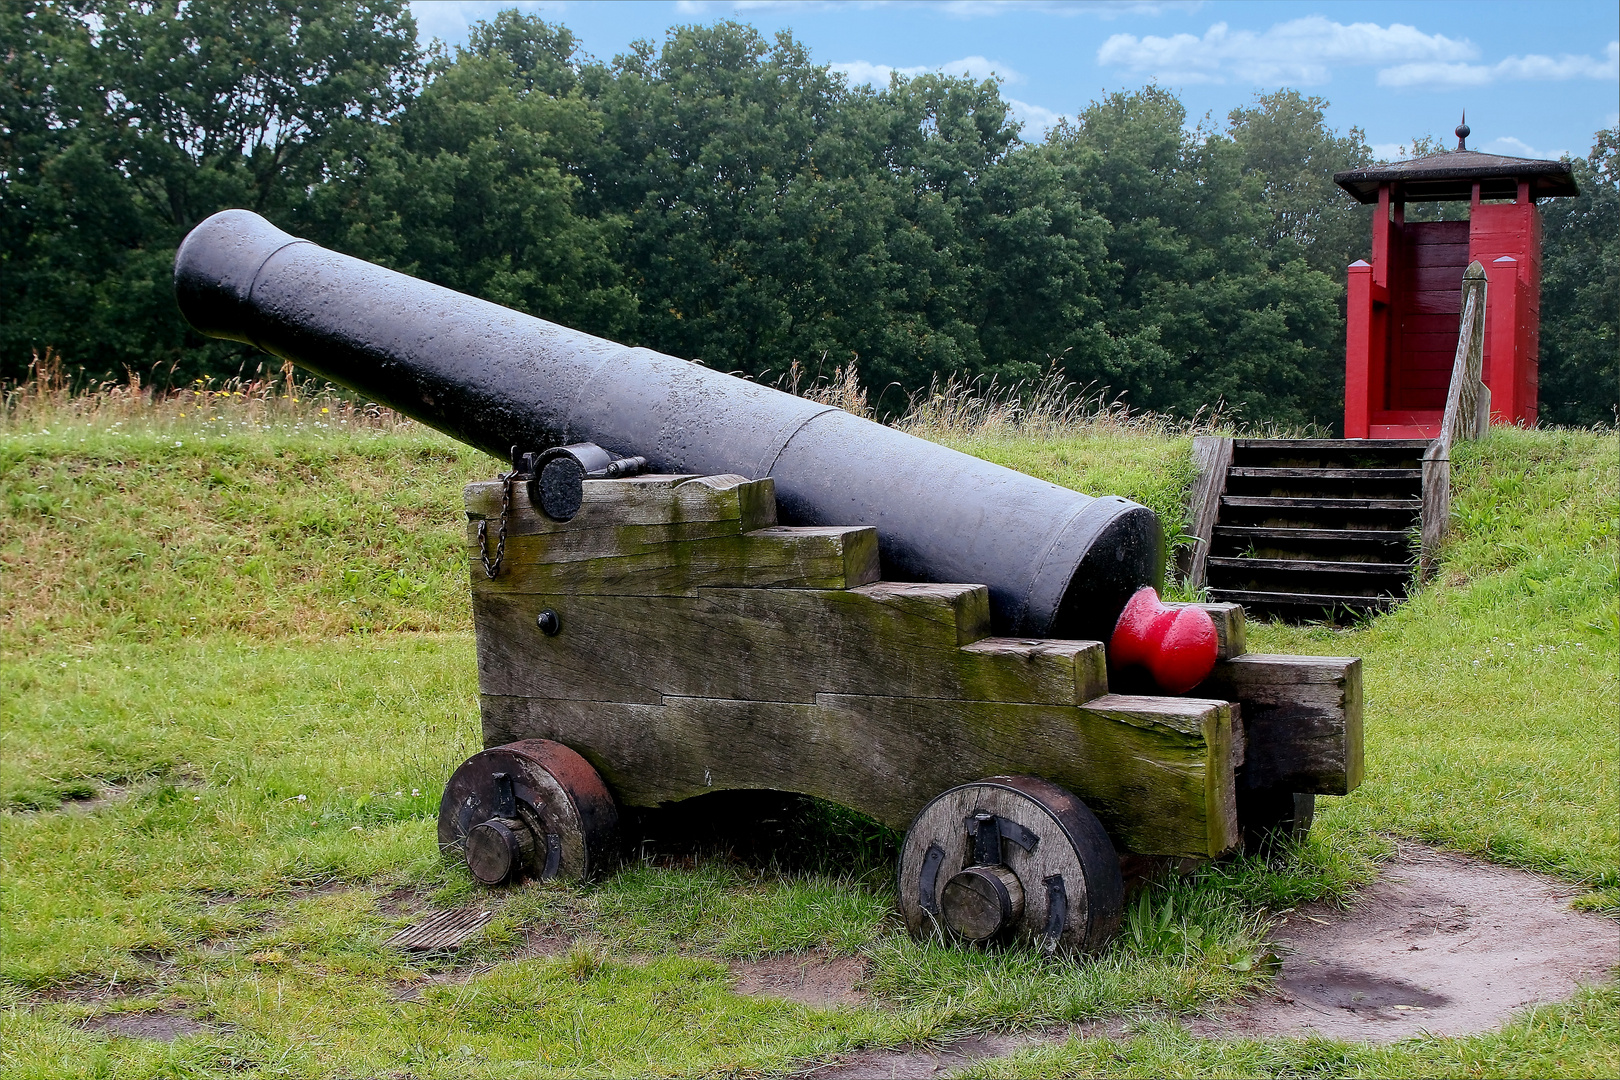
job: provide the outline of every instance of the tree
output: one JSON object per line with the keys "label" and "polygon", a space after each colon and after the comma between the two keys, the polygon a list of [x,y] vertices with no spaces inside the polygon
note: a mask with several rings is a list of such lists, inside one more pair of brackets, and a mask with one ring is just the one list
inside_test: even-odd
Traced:
{"label": "tree", "polygon": [[[138,0],[21,0],[0,7],[0,378],[22,375],[32,350],[53,344],[95,374],[131,369],[177,379],[233,373],[251,351],[190,333],[169,295],[173,250],[188,228],[217,209],[243,205],[323,244],[576,328],[774,381],[795,361],[813,374],[855,362],[885,412],[937,376],[1031,379],[1058,361],[1076,382],[1107,385],[1138,407],[1189,414],[1221,401],[1252,421],[1337,424],[1342,406],[1344,266],[1368,252],[1370,212],[1336,190],[1331,175],[1371,159],[1361,131],[1332,132],[1321,99],[1282,89],[1189,132],[1183,103],[1160,86],[1105,96],[1038,145],[1025,144],[996,83],[924,74],[877,89],[851,85],[786,33],[771,39],[738,22],[678,27],[605,63],[586,58],[566,27],[508,10],[471,27],[466,47],[422,55],[404,0]],[[1581,169],[1583,199],[1548,208],[1544,400],[1547,418],[1602,417],[1614,397],[1614,135]]]}
{"label": "tree", "polygon": [[1544,423],[1582,426],[1616,422],[1620,398],[1620,128],[1598,131],[1589,157],[1571,161],[1581,193],[1577,198],[1551,200],[1543,206],[1543,255],[1539,419]]}
{"label": "tree", "polygon": [[619,247],[625,227],[623,216],[609,211],[590,217],[580,206],[585,190],[578,167],[602,141],[601,119],[575,87],[574,41],[566,31],[516,12],[503,12],[494,22],[474,24],[468,47],[431,61],[426,87],[398,114],[331,162],[328,179],[310,198],[302,216],[312,235],[325,236],[341,250],[488,300],[609,338],[628,334],[636,320],[636,298],[624,282]]}
{"label": "tree", "polygon": [[1304,97],[1294,90],[1284,89],[1256,96],[1255,106],[1231,110],[1228,132],[1242,153],[1244,176],[1259,179],[1262,202],[1272,219],[1261,240],[1270,249],[1273,266],[1302,258],[1309,267],[1341,281],[1349,263],[1366,257],[1371,247],[1371,209],[1358,203],[1334,184],[1333,174],[1370,165],[1373,156],[1361,127],[1352,127],[1346,136],[1339,136],[1325,124],[1324,111],[1330,103],[1319,97]]}
{"label": "tree", "polygon": [[327,160],[403,104],[420,74],[414,23],[403,0],[270,0],[254,5],[208,0],[152,2],[93,0],[82,3],[36,4],[4,17],[9,112],[22,111],[19,145],[0,180],[5,207],[20,217],[6,232],[5,324],[0,330],[0,372],[15,377],[31,350],[52,344],[90,372],[153,371],[186,378],[241,350],[203,341],[185,327],[170,297],[169,278],[175,247],[191,226],[218,209],[240,205],[282,220],[325,177]]}
{"label": "tree", "polygon": [[871,387],[898,389],[886,401],[892,409],[936,373],[1021,378],[1039,373],[1060,344],[1060,312],[1086,299],[1085,256],[1100,255],[1099,223],[1079,210],[1047,164],[1018,156],[1017,130],[995,83],[931,76],[895,80],[882,92],[849,85],[785,34],[770,43],[749,26],[724,23],[673,29],[661,47],[642,42],[611,65],[586,65],[578,78],[604,119],[604,149],[583,167],[594,205],[630,220],[625,259],[641,301],[638,340],[663,350],[771,380],[797,361],[812,371],[856,361]]}
{"label": "tree", "polygon": [[1096,208],[1112,227],[1106,245],[1111,274],[1100,321],[1074,337],[1066,365],[1072,377],[1128,392],[1135,406],[1188,414],[1221,400],[1248,419],[1332,423],[1341,410],[1343,320],[1336,304],[1343,287],[1295,254],[1285,260],[1254,240],[1275,225],[1263,198],[1266,176],[1245,168],[1243,148],[1233,139],[1208,129],[1187,132],[1185,110],[1171,92],[1150,86],[1140,92],[1111,94],[1050,134],[1046,151],[1073,169],[1086,205]]}

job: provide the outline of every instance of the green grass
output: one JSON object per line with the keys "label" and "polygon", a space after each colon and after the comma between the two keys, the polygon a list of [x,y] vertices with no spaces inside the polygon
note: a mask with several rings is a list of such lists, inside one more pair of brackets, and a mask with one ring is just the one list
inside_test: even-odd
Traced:
{"label": "green grass", "polygon": [[1363,656],[1366,700],[1367,786],[1332,809],[1334,828],[1395,833],[1562,877],[1597,889],[1586,903],[1612,909],[1620,903],[1620,795],[1617,785],[1617,684],[1616,540],[1620,462],[1614,434],[1497,430],[1484,440],[1454,449],[1455,530],[1444,547],[1438,579],[1393,614],[1348,631],[1270,625],[1250,632],[1251,650]]}
{"label": "green grass", "polygon": [[0,438],[0,556],[7,573],[7,610],[0,614],[0,646],[8,651],[119,640],[158,640],[225,634],[268,640],[328,638],[348,632],[465,630],[469,619],[461,551],[461,486],[498,468],[488,456],[423,429],[351,432],[291,424],[264,429],[221,423],[122,430],[96,426],[58,426],[48,434]]}
{"label": "green grass", "polygon": [[[476,688],[461,549],[460,486],[500,465],[421,429],[325,427],[312,407],[270,424],[219,408],[220,420],[13,415],[0,429],[0,1049],[0,1073],[17,1076],[750,1074],[788,1070],[841,1052],[979,1030],[1133,1016],[1134,1035],[1031,1050],[1015,1063],[1026,1074],[1613,1074],[1620,1009],[1613,986],[1535,1013],[1500,1034],[1363,1049],[1325,1041],[1220,1042],[1195,1039],[1172,1018],[1252,991],[1265,981],[1267,913],[1310,899],[1351,897],[1395,835],[1413,836],[1587,884],[1597,907],[1615,904],[1615,449],[1612,435],[1507,432],[1459,452],[1457,526],[1440,579],[1401,612],[1354,629],[1254,627],[1251,648],[1364,655],[1368,693],[1368,783],[1351,798],[1327,801],[1311,841],[1272,865],[1239,859],[1152,890],[1111,952],[1091,964],[913,944],[892,916],[891,840],[836,817],[822,822],[832,858],[761,864],[720,854],[636,860],[595,886],[477,893],[432,843],[437,800],[445,775],[478,744]],[[1081,430],[1061,439],[969,433],[966,448],[1083,490],[1125,493],[1176,521],[1190,468],[1184,436],[1151,429]],[[728,964],[802,949],[864,957],[870,968],[868,1004],[829,1010],[734,994]],[[483,941],[454,958],[410,958],[381,943],[422,906],[488,902],[496,917]],[[216,1029],[163,1046],[79,1027],[96,1011],[178,1008]],[[535,937],[573,943],[556,956],[532,948]]]}

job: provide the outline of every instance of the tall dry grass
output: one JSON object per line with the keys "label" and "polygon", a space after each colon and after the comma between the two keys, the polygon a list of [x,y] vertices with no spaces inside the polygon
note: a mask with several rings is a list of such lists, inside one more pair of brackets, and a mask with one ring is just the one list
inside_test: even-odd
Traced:
{"label": "tall dry grass", "polygon": [[[1331,434],[1322,424],[1282,425],[1267,421],[1241,421],[1224,401],[1202,408],[1190,417],[1133,408],[1123,394],[1096,383],[1076,384],[1055,364],[1040,378],[1006,384],[993,377],[934,376],[927,389],[909,395],[906,411],[890,423],[896,428],[928,439],[950,443],[990,439],[1058,440],[1106,436],[1172,438],[1218,434],[1262,438],[1322,438]],[[812,378],[796,360],[776,385],[790,393],[872,419],[877,419],[855,363],[837,367],[832,375]]]}
{"label": "tall dry grass", "polygon": [[1231,432],[1234,421],[1219,403],[1187,418],[1131,408],[1124,397],[1094,383],[1079,385],[1054,366],[1040,378],[1005,385],[994,378],[971,380],[954,375],[934,378],[926,391],[912,396],[907,413],[896,422],[897,427],[922,437],[951,441],[981,438],[1055,439],[1105,435],[1171,437]]}
{"label": "tall dry grass", "polygon": [[138,372],[130,371],[127,382],[103,382],[75,391],[60,354],[48,346],[44,353],[35,352],[24,380],[0,388],[0,432],[34,430],[56,425],[164,427],[217,422],[240,428],[316,425],[389,431],[413,426],[415,422],[385,406],[353,399],[337,386],[317,378],[301,377],[291,362],[284,364],[277,377],[256,379],[198,379],[188,386],[163,390],[144,385]]}
{"label": "tall dry grass", "polygon": [[[35,354],[26,379],[0,389],[0,432],[34,429],[55,423],[164,425],[216,421],[247,427],[308,424],[389,430],[412,427],[416,422],[386,406],[360,400],[326,380],[301,376],[290,362],[273,378],[198,379],[189,386],[163,390],[143,385],[139,373],[129,372],[127,383],[103,382],[75,392],[60,355],[50,348]],[[1073,382],[1055,365],[1040,378],[1013,383],[955,375],[935,376],[927,389],[910,395],[906,411],[889,422],[896,428],[927,439],[949,443],[1000,438],[1035,440],[1141,436],[1169,438],[1216,434],[1269,438],[1318,438],[1331,434],[1322,425],[1286,426],[1265,422],[1240,422],[1222,401],[1187,417],[1134,408],[1108,387]],[[775,384],[778,389],[870,419],[879,420],[855,363],[836,367],[831,375],[811,376],[797,360]]]}

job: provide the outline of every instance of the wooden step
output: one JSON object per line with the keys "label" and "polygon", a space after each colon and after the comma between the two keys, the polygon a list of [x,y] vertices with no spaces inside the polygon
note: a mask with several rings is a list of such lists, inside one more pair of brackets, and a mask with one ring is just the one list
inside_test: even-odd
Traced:
{"label": "wooden step", "polygon": [[1283,527],[1217,525],[1214,530],[1215,536],[1237,539],[1291,541],[1338,541],[1352,543],[1409,543],[1408,531],[1401,529],[1334,529]]}
{"label": "wooden step", "polygon": [[1234,478],[1321,480],[1421,480],[1421,469],[1395,468],[1330,468],[1233,466],[1228,472],[1228,476]]}
{"label": "wooden step", "polygon": [[1364,562],[1223,557],[1211,557],[1207,562],[1210,569],[1252,570],[1270,572],[1289,572],[1407,577],[1413,573],[1415,566],[1411,563]]}
{"label": "wooden step", "polygon": [[1389,440],[1339,439],[1234,439],[1234,448],[1249,450],[1294,450],[1304,452],[1320,450],[1358,450],[1374,453],[1384,450],[1425,451],[1432,440],[1420,439]]}
{"label": "wooden step", "polygon": [[1422,441],[1381,440],[1374,442],[1339,440],[1237,440],[1232,444],[1230,465],[1239,468],[1263,467],[1278,468],[1416,468],[1429,444]]}
{"label": "wooden step", "polygon": [[1403,598],[1396,596],[1378,596],[1268,592],[1244,590],[1224,590],[1211,588],[1210,593],[1212,598],[1254,607],[1277,607],[1281,606],[1323,608],[1345,607],[1369,609],[1384,609],[1398,604]]}
{"label": "wooden step", "polygon": [[1333,497],[1237,496],[1223,496],[1220,503],[1224,507],[1255,509],[1297,509],[1314,510],[1421,511],[1422,499],[1364,499]]}

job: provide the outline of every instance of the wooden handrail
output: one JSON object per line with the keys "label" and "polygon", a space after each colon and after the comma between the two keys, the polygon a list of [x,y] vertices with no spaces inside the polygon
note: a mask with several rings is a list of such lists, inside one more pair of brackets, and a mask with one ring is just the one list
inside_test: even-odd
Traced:
{"label": "wooden handrail", "polygon": [[1440,439],[1448,447],[1460,438],[1478,438],[1485,433],[1489,415],[1489,391],[1482,381],[1487,279],[1481,262],[1473,261],[1465,272],[1462,288],[1463,305],[1458,344],[1449,386]]}
{"label": "wooden handrail", "polygon": [[1459,336],[1442,422],[1438,436],[1424,453],[1423,465],[1421,565],[1424,575],[1432,572],[1439,544],[1449,526],[1450,508],[1449,464],[1451,447],[1457,440],[1480,438],[1488,427],[1490,412],[1490,390],[1482,382],[1487,282],[1485,269],[1477,259],[1465,271],[1462,287],[1462,312]]}

